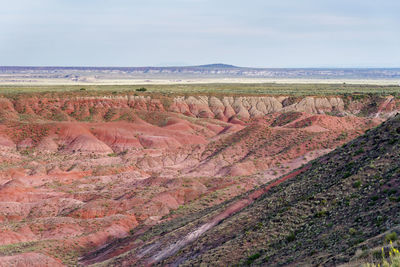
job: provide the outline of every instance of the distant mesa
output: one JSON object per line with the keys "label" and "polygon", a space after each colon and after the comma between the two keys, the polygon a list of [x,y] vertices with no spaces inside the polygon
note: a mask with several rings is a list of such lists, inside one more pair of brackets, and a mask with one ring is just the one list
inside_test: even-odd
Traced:
{"label": "distant mesa", "polygon": [[233,65],[232,65],[220,63],[215,63],[217,64],[209,64],[196,66],[196,67],[205,68],[241,68]]}

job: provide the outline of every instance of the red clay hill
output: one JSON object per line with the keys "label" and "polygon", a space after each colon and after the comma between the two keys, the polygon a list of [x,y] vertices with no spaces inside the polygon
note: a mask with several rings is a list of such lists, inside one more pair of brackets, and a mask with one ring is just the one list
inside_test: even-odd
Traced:
{"label": "red clay hill", "polygon": [[349,101],[340,97],[330,97],[214,96],[173,96],[169,97],[122,95],[116,96],[80,96],[55,94],[36,96],[27,94],[0,98],[0,266],[42,266],[75,265],[79,257],[112,241],[171,218],[182,217],[218,204],[280,176],[356,137],[396,113],[400,103],[392,97],[381,98],[377,103],[365,100]]}

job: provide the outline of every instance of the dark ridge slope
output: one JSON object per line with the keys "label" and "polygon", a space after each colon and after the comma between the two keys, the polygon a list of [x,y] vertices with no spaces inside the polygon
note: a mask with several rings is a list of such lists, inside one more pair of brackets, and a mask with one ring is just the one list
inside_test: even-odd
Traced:
{"label": "dark ridge slope", "polygon": [[242,68],[240,67],[239,67],[232,65],[220,63],[215,63],[217,64],[211,64],[195,66],[195,67],[204,68]]}
{"label": "dark ridge slope", "polygon": [[310,169],[272,189],[248,208],[228,219],[173,256],[159,263],[163,265],[169,264],[198,265],[202,263],[215,265],[265,265],[272,266],[293,264],[308,265],[335,265],[353,260],[355,252],[359,249],[366,251],[383,243],[384,239],[380,234],[394,230],[398,231],[400,222],[400,153],[400,114],[344,146],[313,162]]}

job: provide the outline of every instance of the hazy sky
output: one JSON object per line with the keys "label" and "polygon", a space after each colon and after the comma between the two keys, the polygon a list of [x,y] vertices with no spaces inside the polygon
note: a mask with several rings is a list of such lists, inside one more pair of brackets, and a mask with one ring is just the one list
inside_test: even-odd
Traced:
{"label": "hazy sky", "polygon": [[400,67],[400,0],[394,0],[167,0],[0,0],[0,65],[125,66],[195,65],[221,62],[242,66],[269,67]]}

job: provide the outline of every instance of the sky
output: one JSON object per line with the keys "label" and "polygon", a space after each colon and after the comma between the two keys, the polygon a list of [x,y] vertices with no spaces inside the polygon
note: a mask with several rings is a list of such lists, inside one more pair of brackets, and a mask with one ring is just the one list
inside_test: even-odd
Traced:
{"label": "sky", "polygon": [[0,65],[5,66],[172,66],[222,63],[252,67],[400,67],[400,0],[210,0],[27,0],[0,0]]}

